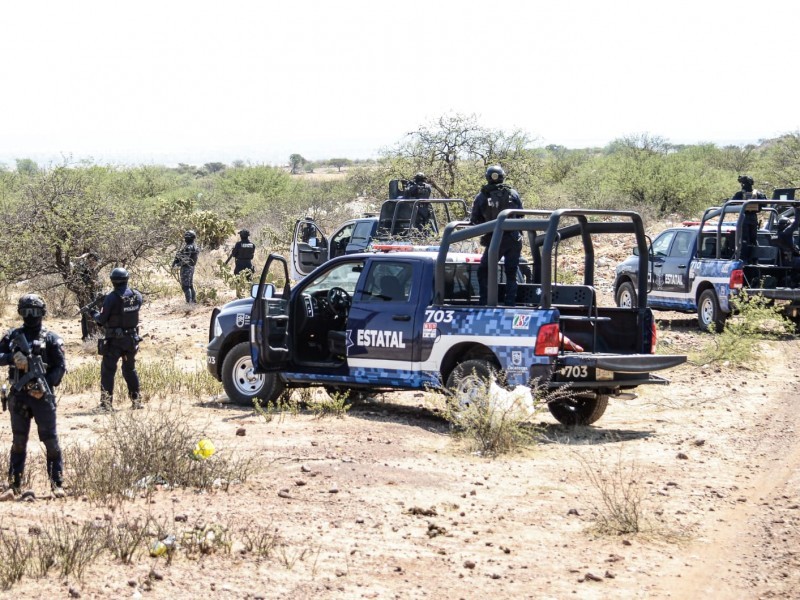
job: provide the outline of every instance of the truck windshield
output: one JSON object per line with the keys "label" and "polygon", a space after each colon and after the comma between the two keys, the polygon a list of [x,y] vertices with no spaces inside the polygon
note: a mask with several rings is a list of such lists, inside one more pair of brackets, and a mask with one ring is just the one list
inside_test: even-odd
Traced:
{"label": "truck windshield", "polygon": [[322,290],[328,290],[334,287],[340,287],[352,295],[355,291],[356,285],[364,267],[364,260],[340,264],[313,279],[303,290],[307,293],[311,293]]}

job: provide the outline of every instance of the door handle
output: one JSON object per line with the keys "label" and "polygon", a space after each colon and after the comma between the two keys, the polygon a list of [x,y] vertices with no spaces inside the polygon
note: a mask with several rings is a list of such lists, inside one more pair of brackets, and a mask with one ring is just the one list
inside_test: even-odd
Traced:
{"label": "door handle", "polygon": [[392,319],[396,321],[409,321],[411,320],[411,316],[409,315],[393,315]]}
{"label": "door handle", "polygon": [[685,269],[686,267],[686,265],[684,264],[680,264],[682,265],[678,265],[677,268],[681,269]]}

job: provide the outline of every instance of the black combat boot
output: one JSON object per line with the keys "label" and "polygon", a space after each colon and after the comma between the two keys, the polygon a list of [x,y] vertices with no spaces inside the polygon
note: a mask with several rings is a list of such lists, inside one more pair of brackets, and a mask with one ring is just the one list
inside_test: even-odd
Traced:
{"label": "black combat boot", "polygon": [[144,408],[141,400],[141,396],[139,392],[131,393],[131,408],[135,410]]}
{"label": "black combat boot", "polygon": [[96,412],[113,412],[113,395],[108,393],[104,391],[101,391],[100,405],[97,407]]}
{"label": "black combat boot", "polygon": [[22,474],[10,474],[8,481],[10,489],[12,490],[15,496],[19,496],[21,494],[21,490]]}

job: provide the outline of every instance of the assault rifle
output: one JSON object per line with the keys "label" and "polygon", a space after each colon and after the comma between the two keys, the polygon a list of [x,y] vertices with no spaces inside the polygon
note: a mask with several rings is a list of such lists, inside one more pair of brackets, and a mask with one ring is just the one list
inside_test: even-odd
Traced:
{"label": "assault rifle", "polygon": [[6,384],[3,384],[0,390],[0,399],[2,403],[2,409],[4,413],[7,410],[8,398],[8,392]]}
{"label": "assault rifle", "polygon": [[[55,396],[46,378],[46,370],[41,356],[33,351],[33,349],[22,331],[19,331],[12,340],[11,344],[12,350],[21,352],[27,359],[27,369],[22,376],[18,368],[16,371],[17,375],[13,383],[12,388],[15,392],[22,392],[26,390],[41,390],[44,394],[43,398],[55,405]],[[36,340],[33,344],[38,345],[40,341]]]}
{"label": "assault rifle", "polygon": [[81,307],[79,311],[75,316],[78,314],[84,314],[90,316],[93,309],[102,304],[105,298],[105,294],[98,292],[94,299],[90,303],[83,307]]}

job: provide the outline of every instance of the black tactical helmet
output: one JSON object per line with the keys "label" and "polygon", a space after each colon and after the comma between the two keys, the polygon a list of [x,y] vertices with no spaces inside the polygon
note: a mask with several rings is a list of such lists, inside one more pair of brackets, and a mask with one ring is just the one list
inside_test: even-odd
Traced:
{"label": "black tactical helmet", "polygon": [[239,234],[242,239],[246,239],[249,238],[250,233],[249,230],[245,229],[243,229],[239,231]]}
{"label": "black tactical helmet", "polygon": [[503,169],[498,165],[495,165],[488,167],[485,176],[489,184],[493,184],[502,183],[505,178],[505,173]]}
{"label": "black tactical helmet", "polygon": [[754,181],[752,177],[748,175],[741,175],[736,179],[742,186],[745,191],[752,191],[753,185],[754,185]]}
{"label": "black tactical helmet", "polygon": [[420,172],[418,172],[414,177],[415,184],[416,183],[423,183],[427,181],[427,178],[424,173]]}
{"label": "black tactical helmet", "polygon": [[29,317],[40,318],[46,315],[47,311],[45,301],[38,294],[25,294],[18,300],[18,314],[24,318]]}
{"label": "black tactical helmet", "polygon": [[119,285],[126,285],[129,279],[129,274],[127,270],[118,266],[117,268],[113,269],[110,275],[110,279],[112,283],[115,287]]}
{"label": "black tactical helmet", "polygon": [[791,220],[787,217],[781,217],[778,221],[777,225],[778,225],[779,230],[783,230],[787,228],[791,223]]}
{"label": "black tactical helmet", "polygon": [[184,234],[184,239],[188,242],[194,241],[197,237],[195,232],[192,230],[187,230]]}

